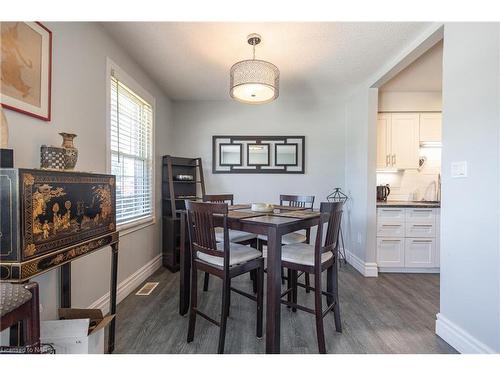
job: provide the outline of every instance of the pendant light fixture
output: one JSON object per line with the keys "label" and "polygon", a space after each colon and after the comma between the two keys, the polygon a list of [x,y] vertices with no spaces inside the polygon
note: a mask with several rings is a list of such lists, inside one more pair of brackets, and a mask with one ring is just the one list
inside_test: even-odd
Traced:
{"label": "pendant light fixture", "polygon": [[230,96],[238,101],[249,104],[261,104],[268,103],[276,99],[279,95],[279,69],[273,64],[266,61],[255,59],[255,48],[261,41],[261,36],[258,34],[249,34],[246,41],[253,46],[253,59],[240,61],[234,64],[230,70]]}

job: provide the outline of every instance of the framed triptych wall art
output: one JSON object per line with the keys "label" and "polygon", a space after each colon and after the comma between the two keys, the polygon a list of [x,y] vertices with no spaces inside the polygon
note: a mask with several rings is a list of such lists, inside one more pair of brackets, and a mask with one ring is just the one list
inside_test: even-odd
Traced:
{"label": "framed triptych wall art", "polygon": [[1,56],[1,62],[0,102],[3,107],[47,121],[51,119],[51,75],[52,53],[52,32],[39,22],[1,22]]}

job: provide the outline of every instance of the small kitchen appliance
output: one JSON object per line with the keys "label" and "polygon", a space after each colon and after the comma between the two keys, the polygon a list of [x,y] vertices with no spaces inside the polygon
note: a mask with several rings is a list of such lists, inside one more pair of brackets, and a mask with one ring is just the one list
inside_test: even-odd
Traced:
{"label": "small kitchen appliance", "polygon": [[387,201],[387,197],[389,196],[390,192],[390,187],[387,183],[386,185],[381,185],[377,186],[377,201]]}

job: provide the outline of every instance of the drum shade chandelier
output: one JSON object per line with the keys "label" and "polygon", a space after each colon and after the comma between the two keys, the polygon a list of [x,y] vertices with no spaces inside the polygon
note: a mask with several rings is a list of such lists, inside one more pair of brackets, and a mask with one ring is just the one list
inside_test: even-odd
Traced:
{"label": "drum shade chandelier", "polygon": [[263,104],[268,103],[276,99],[279,95],[279,69],[273,64],[266,61],[255,59],[255,48],[261,41],[261,36],[258,34],[249,34],[246,41],[253,47],[253,59],[240,61],[234,64],[230,70],[230,96],[238,101],[249,104]]}

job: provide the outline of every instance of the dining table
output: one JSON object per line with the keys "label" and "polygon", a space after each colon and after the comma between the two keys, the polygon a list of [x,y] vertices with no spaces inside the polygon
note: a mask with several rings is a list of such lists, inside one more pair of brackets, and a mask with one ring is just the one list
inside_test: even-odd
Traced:
{"label": "dining table", "polygon": [[[252,211],[250,204],[228,205],[227,225],[229,229],[244,231],[258,235],[267,235],[267,274],[266,293],[266,328],[265,333],[266,353],[273,354],[280,353],[280,329],[282,288],[281,257],[282,235],[305,229],[318,225],[321,212],[298,207],[274,205],[272,212],[264,212]],[[179,314],[184,315],[189,311],[191,259],[190,247],[187,241],[186,224],[186,210],[179,210],[180,220],[180,294]],[[218,224],[222,227],[222,218]]]}

